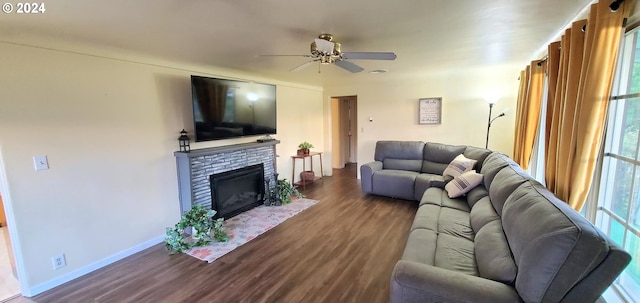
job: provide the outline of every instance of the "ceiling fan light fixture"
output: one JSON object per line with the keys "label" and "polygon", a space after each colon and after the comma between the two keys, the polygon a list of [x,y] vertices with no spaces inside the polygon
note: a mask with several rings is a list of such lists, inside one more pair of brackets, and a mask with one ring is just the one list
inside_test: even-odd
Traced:
{"label": "ceiling fan light fixture", "polygon": [[327,55],[323,56],[322,55],[320,62],[321,64],[326,65],[331,64],[333,61],[331,57]]}
{"label": "ceiling fan light fixture", "polygon": [[[334,52],[334,43],[323,39],[315,39],[315,44],[317,51],[324,55],[331,54]],[[313,44],[312,47],[313,49]]]}
{"label": "ceiling fan light fixture", "polygon": [[337,56],[341,56],[341,44],[339,43],[334,43],[333,48],[333,50],[332,55]]}
{"label": "ceiling fan light fixture", "polygon": [[319,57],[324,55],[324,54],[321,49],[318,49],[316,42],[312,42],[310,46],[311,54],[315,57]]}

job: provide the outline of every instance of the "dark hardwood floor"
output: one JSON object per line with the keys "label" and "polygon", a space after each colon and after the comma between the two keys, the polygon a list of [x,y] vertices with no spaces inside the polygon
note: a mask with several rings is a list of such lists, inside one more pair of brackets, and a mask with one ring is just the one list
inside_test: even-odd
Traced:
{"label": "dark hardwood floor", "polygon": [[353,164],[307,186],[303,193],[309,198],[318,199],[319,203],[210,264],[205,263],[187,255],[169,255],[162,243],[68,283],[31,298],[18,297],[9,301],[13,303],[34,302],[38,303],[51,302],[387,302],[389,297],[389,282],[392,269],[402,253],[417,206],[414,202],[362,194],[356,175],[356,165]]}

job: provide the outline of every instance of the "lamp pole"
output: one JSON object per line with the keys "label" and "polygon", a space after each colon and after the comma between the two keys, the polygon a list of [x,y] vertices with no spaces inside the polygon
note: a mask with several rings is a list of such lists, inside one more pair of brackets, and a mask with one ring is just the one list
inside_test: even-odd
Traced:
{"label": "lamp pole", "polygon": [[491,120],[491,115],[492,111],[493,103],[489,103],[490,108],[489,113],[489,117],[487,129],[487,135],[486,140],[485,149],[488,149],[488,145],[490,129],[491,126],[494,121],[499,118],[505,116],[508,109],[509,108],[506,108],[498,115],[492,119]]}
{"label": "lamp pole", "polygon": [[489,112],[487,128],[486,139],[485,149],[488,149],[489,133],[490,133],[491,121],[492,108],[494,104],[495,103],[489,103]]}

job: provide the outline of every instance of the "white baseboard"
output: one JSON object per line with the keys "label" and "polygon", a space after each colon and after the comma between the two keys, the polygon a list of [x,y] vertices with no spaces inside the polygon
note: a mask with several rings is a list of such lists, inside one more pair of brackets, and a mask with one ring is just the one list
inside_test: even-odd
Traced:
{"label": "white baseboard", "polygon": [[162,235],[147,241],[103,259],[95,262],[51,280],[32,287],[27,287],[25,292],[24,286],[22,295],[26,297],[31,297],[75,279],[115,262],[158,244],[164,240],[165,235]]}

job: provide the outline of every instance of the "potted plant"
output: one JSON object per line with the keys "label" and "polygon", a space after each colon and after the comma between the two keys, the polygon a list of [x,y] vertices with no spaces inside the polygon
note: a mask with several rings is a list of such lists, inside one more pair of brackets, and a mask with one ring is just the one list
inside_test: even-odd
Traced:
{"label": "potted plant", "polygon": [[[181,219],[173,228],[169,227],[166,228],[165,247],[169,250],[171,254],[181,253],[195,246],[203,246],[209,244],[213,240],[220,242],[226,242],[229,238],[222,226],[223,218],[213,220],[212,217],[217,213],[213,210],[205,210],[201,205],[195,205],[188,211],[184,213]],[[186,228],[191,228],[191,237],[185,234]],[[211,235],[213,232],[213,238]]]}
{"label": "potted plant", "polygon": [[[301,193],[290,183],[285,179],[277,180],[276,186],[271,190],[270,195],[271,198],[270,205],[284,205],[289,203],[292,201],[291,197],[295,196],[298,198],[304,198],[305,196]],[[280,202],[280,204],[277,203]]]}
{"label": "potted plant", "polygon": [[314,147],[311,143],[310,143],[306,141],[303,142],[298,145],[298,155],[307,155],[311,152],[308,150]]}

